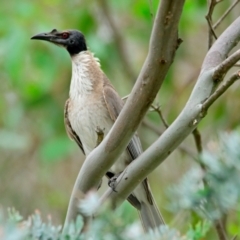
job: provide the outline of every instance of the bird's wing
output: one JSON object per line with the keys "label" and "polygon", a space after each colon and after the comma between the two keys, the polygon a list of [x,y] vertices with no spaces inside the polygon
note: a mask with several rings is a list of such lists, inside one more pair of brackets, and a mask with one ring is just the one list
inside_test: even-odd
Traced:
{"label": "bird's wing", "polygon": [[[106,105],[110,116],[113,121],[115,122],[122,109],[123,105],[123,101],[111,85],[107,85],[107,83],[103,88],[103,94],[105,102]],[[137,158],[142,152],[142,149],[140,141],[137,135],[135,134],[129,143],[127,149],[132,159],[133,160]]]}
{"label": "bird's wing", "polygon": [[[105,85],[103,88],[103,94],[106,105],[111,118],[114,122],[116,120],[123,106],[123,102],[122,100],[116,92],[111,85]],[[131,162],[135,159],[141,154],[142,150],[141,144],[139,139],[137,135],[135,134],[129,143],[127,149],[131,157]],[[150,203],[152,203],[152,199],[150,190],[148,184],[147,179],[145,179],[142,183],[144,188],[146,192],[147,198]],[[138,209],[139,205],[139,201],[131,194],[128,198],[128,201],[134,206]]]}
{"label": "bird's wing", "polygon": [[115,122],[123,106],[123,102],[119,95],[117,93],[111,85],[105,85],[103,88],[103,94],[105,102],[106,105],[110,116],[113,121]]}
{"label": "bird's wing", "polygon": [[69,109],[70,99],[68,99],[65,104],[64,115],[64,120],[66,131],[70,139],[75,141],[78,145],[82,151],[84,155],[85,155],[85,154],[82,143],[79,137],[73,129],[72,130],[71,124],[69,120],[68,115]]}

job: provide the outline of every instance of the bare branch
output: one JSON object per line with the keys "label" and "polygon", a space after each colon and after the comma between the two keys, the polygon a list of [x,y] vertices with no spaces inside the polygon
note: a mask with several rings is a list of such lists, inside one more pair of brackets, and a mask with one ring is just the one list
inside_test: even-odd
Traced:
{"label": "bare branch", "polygon": [[216,29],[220,24],[227,16],[232,10],[240,1],[240,0],[235,0],[235,2],[233,2],[231,6],[227,9],[221,17],[222,18],[218,18],[220,19],[213,25],[213,29]]}
{"label": "bare branch", "polygon": [[[142,122],[143,125],[157,134],[160,135],[162,134],[162,130],[161,132],[158,127],[149,121],[145,119]],[[183,153],[196,160],[196,157],[193,151],[187,147],[185,146],[181,146],[181,144],[178,148],[180,152],[181,151]]]}
{"label": "bare branch", "polygon": [[[157,134],[160,135],[163,133],[158,127],[146,119],[145,118],[142,122],[143,125]],[[194,154],[190,149],[185,146],[179,146],[178,149],[183,153],[196,160],[197,160],[195,155]],[[166,129],[169,126],[167,122],[162,114],[160,107],[161,106],[154,106],[152,103],[151,107],[155,109],[154,110],[156,109]],[[126,96],[122,98],[123,100],[127,99],[129,95]]]}
{"label": "bare branch", "polygon": [[[236,46],[240,39],[239,28],[239,18],[237,18],[221,35],[221,39],[218,39],[211,48],[208,53],[204,60],[202,67],[202,69],[209,69],[213,67],[216,67],[220,64],[227,58],[228,54],[233,47]],[[221,49],[221,51],[218,50]]]}
{"label": "bare branch", "polygon": [[165,128],[168,128],[169,126],[169,125],[163,115],[159,105],[155,106],[153,104],[150,106],[154,109],[153,110],[157,112]]}
{"label": "bare branch", "polygon": [[215,226],[216,232],[217,230],[218,238],[220,240],[227,240],[226,231],[225,231],[221,220],[217,221],[216,220]]}
{"label": "bare branch", "polygon": [[[193,132],[193,134],[196,145],[199,154],[202,150],[202,148],[201,137],[200,133],[196,128]],[[161,120],[162,120],[163,124],[166,129],[170,126],[169,125],[166,120],[162,113],[162,112],[159,105],[155,106],[152,104],[151,106],[155,112],[156,111],[159,115]],[[196,160],[196,158],[192,152],[190,150],[183,146],[179,146],[178,149],[183,152],[190,156],[191,157]],[[201,162],[200,165],[202,166]]]}
{"label": "bare branch", "polygon": [[113,18],[109,8],[109,2],[105,0],[98,0],[99,4],[104,16],[107,20],[112,31],[112,32],[117,49],[120,57],[122,61],[121,62],[123,66],[123,68],[128,77],[131,81],[135,81],[136,77],[136,74],[135,74],[131,64],[130,63],[130,59],[127,53],[126,44],[123,39],[122,35]]}
{"label": "bare branch", "polygon": [[193,134],[197,150],[199,154],[202,152],[202,146],[201,135],[198,129],[196,127],[193,131]]}
{"label": "bare branch", "polygon": [[208,39],[208,49],[210,49],[212,45],[213,41],[213,35],[216,40],[217,38],[217,37],[212,26],[212,15],[215,7],[218,3],[222,1],[223,0],[210,0],[209,2],[209,6],[207,16],[206,14],[206,19],[208,23],[209,30]]}
{"label": "bare branch", "polygon": [[149,4],[150,14],[153,21],[154,19],[153,7],[152,0],[149,0]]}
{"label": "bare branch", "polygon": [[[214,73],[212,78],[215,83],[216,83],[215,87],[217,87],[218,83],[222,80],[229,69],[239,60],[240,56],[240,52],[239,50],[233,54],[221,63],[216,69]],[[234,74],[227,83],[221,86],[223,87],[219,89],[207,100],[209,104],[207,108],[224,92],[228,89],[228,87],[232,85],[238,77],[238,74]],[[234,7],[237,3],[239,1],[235,1],[230,7],[223,15],[214,26],[213,28],[212,26],[211,15],[207,18],[209,26],[211,33],[210,32],[209,35],[209,47],[210,49],[212,43],[212,39],[211,32],[216,39],[216,36],[214,30],[221,22]],[[227,239],[226,236],[224,227],[224,223],[223,219],[219,219],[215,224],[215,228],[217,232],[218,236],[220,240],[224,240]],[[200,163],[201,167],[204,171],[205,167],[204,165]],[[214,8],[216,4],[215,4],[212,9],[212,13]],[[203,114],[203,115],[206,114],[206,110],[205,110]],[[197,139],[195,138],[196,143],[197,143]],[[207,185],[206,181],[204,184]],[[226,37],[227,39],[227,35],[225,35]]]}
{"label": "bare branch", "polygon": [[226,91],[236,80],[240,79],[240,71],[234,73],[230,78],[217,89],[207,100],[203,103],[202,108],[203,115],[207,114],[206,113],[206,112],[211,105]]}
{"label": "bare branch", "polygon": [[[158,127],[146,119],[145,118],[142,122],[143,125],[157,134],[160,135],[164,132],[160,131]],[[159,114],[160,118],[162,121],[166,129],[167,127],[168,129],[169,125],[165,119],[165,118],[162,114],[160,107],[161,106],[155,106],[152,104],[151,106],[155,112],[156,111]],[[184,153],[190,157],[196,160],[197,160],[195,155],[194,154],[190,149],[185,146],[179,146],[178,149],[183,153]],[[123,100],[127,99],[129,95],[126,96],[122,98]]]}
{"label": "bare branch", "polygon": [[[177,4],[175,0],[162,0],[155,19],[150,41],[149,52],[136,83],[119,116],[113,127],[104,139],[101,144],[90,153],[86,159],[80,171],[73,190],[71,199],[75,199],[75,193],[79,192],[84,193],[97,186],[103,176],[114,163],[123,151],[124,151],[142,119],[155,98],[173,61],[175,52],[178,45],[178,26],[184,3],[184,0],[179,0]],[[68,210],[65,225],[72,220],[71,212],[77,207],[75,202],[71,201]],[[168,39],[168,41],[162,41],[162,39]]]}
{"label": "bare branch", "polygon": [[144,152],[124,170],[117,180],[115,191],[115,193],[109,188],[102,198],[110,197],[116,206],[122,202],[137,185],[141,181],[163,161],[197,126],[198,124],[204,116],[202,113],[202,103],[210,97],[215,87],[215,84],[212,78],[215,69],[226,57],[229,52],[236,44],[240,37],[240,16],[229,26],[213,45],[207,54],[203,63],[201,73],[188,101],[184,108],[177,118],[161,136]]}
{"label": "bare branch", "polygon": [[209,37],[208,44],[208,48],[209,50],[212,45],[212,40],[213,42],[212,36],[216,39],[218,38],[212,26],[212,22],[210,17],[208,16],[206,16],[206,19],[208,23],[209,29]]}
{"label": "bare branch", "polygon": [[[202,152],[202,148],[201,135],[198,129],[196,129],[198,128],[194,129],[192,133],[194,138],[195,143],[197,148],[198,153],[201,153]],[[153,110],[157,112],[159,116],[162,121],[165,128],[167,129],[169,126],[169,125],[165,119],[163,115],[159,105],[155,106],[152,103],[151,108],[152,106]],[[186,149],[182,149],[181,146],[179,149],[181,150],[186,151]],[[189,151],[186,152],[189,153]],[[193,156],[192,153],[191,156]]]}
{"label": "bare branch", "polygon": [[225,60],[220,64],[219,65],[216,69],[213,76],[213,80],[216,82],[217,82],[221,81],[224,76],[231,67],[240,59],[240,50],[237,51],[231,55]]}

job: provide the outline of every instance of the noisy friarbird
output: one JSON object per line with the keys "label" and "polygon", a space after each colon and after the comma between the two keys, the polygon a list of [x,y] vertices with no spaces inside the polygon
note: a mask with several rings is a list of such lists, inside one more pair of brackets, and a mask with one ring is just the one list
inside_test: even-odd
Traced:
{"label": "noisy friarbird", "polygon": [[[68,136],[76,142],[86,156],[95,148],[98,141],[98,134],[96,130],[99,128],[104,131],[104,136],[106,136],[116,120],[123,106],[123,101],[114,88],[104,73],[101,69],[99,61],[87,47],[86,41],[84,36],[79,30],[72,30],[58,31],[55,29],[50,32],[37,34],[31,38],[35,40],[44,40],[65,48],[70,54],[72,62],[72,75],[69,94],[69,98],[66,102],[65,107],[65,112],[64,116],[66,129]],[[146,231],[158,227],[164,223],[163,219],[159,212],[152,195],[150,189],[147,179],[144,179],[134,190],[128,198],[128,201],[139,211],[143,226]],[[118,176],[126,167],[130,163],[142,153],[142,149],[140,141],[137,135],[135,134],[125,150],[114,164],[106,175]]]}

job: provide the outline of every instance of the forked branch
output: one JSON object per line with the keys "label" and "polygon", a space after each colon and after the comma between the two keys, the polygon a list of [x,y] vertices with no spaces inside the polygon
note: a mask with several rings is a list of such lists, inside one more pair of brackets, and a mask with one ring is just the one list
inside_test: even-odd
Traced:
{"label": "forked branch", "polygon": [[[201,73],[188,101],[182,111],[177,118],[159,138],[156,142],[149,147],[146,151],[139,156],[137,160],[132,162],[118,178],[117,185],[114,192],[110,189],[103,195],[103,202],[106,197],[110,197],[113,202],[117,205],[121,203],[133,190],[140,181],[146,178],[146,176],[158,166],[197,126],[198,124],[205,115],[202,111],[205,101],[211,97],[215,89],[216,85],[213,79],[214,71],[223,63],[231,49],[236,45],[240,38],[240,16],[227,28],[214,44],[207,54],[203,63]],[[234,80],[237,76],[237,73],[233,78]],[[212,103],[210,101],[208,108]],[[226,71],[221,74],[225,75]],[[218,96],[219,98],[221,91],[220,92]],[[227,83],[228,86],[231,83]]]}

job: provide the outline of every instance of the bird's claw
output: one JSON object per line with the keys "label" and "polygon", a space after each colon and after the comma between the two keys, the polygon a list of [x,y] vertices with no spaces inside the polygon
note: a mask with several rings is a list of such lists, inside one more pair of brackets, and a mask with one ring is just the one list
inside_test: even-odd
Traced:
{"label": "bird's claw", "polygon": [[116,190],[116,185],[117,181],[116,183],[118,176],[117,175],[113,176],[110,180],[109,178],[108,185],[114,192],[118,192]]}

